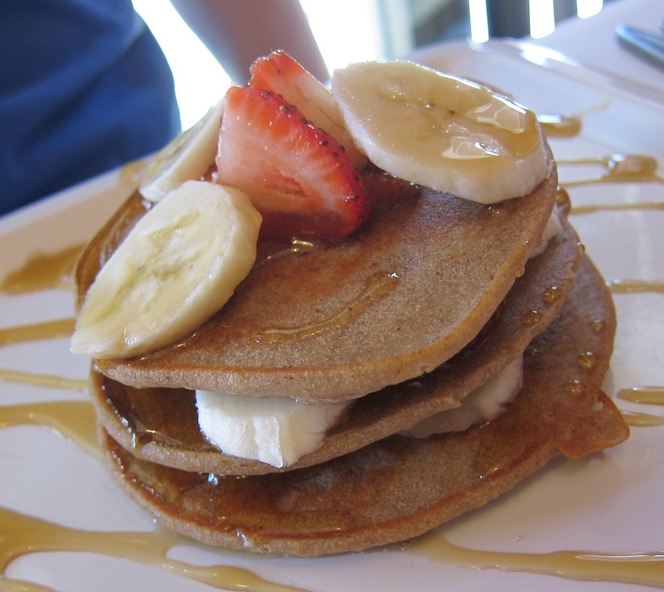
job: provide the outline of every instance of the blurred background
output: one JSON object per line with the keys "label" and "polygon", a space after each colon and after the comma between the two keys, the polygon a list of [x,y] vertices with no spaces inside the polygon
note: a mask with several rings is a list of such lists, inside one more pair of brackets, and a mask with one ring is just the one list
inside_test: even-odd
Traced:
{"label": "blurred background", "polygon": [[[540,40],[553,32],[557,23],[572,16],[586,18],[597,14],[609,0],[336,0],[332,1],[300,0],[330,72],[355,61],[404,57],[416,48],[433,43],[465,39],[481,42],[497,37],[532,37]],[[168,0],[133,0],[136,9],[144,19],[161,45],[173,71],[183,128],[191,127],[223,94],[230,83],[229,77],[182,20]]]}

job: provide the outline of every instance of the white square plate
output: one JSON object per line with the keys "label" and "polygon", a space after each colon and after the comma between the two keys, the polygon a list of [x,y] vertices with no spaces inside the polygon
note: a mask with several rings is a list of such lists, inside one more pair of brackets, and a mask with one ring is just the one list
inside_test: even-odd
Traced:
{"label": "white square plate", "polygon": [[[484,569],[473,569],[443,554],[428,557],[409,547],[318,559],[260,557],[211,549],[184,540],[168,555],[194,565],[224,565],[245,568],[280,587],[255,587],[255,591],[303,589],[318,592],[385,592],[457,590],[530,591],[633,592],[641,587],[614,581],[583,581],[526,571],[491,569],[494,558],[501,565],[516,553],[540,554],[566,550],[618,554],[660,552],[660,562],[651,563],[660,586],[664,587],[664,463],[664,427],[634,427],[629,441],[616,448],[580,461],[557,460],[505,496],[438,529],[435,534],[469,549],[508,553],[490,556]],[[497,86],[537,112],[579,117],[583,124],[579,134],[566,138],[550,138],[556,158],[578,162],[559,166],[562,183],[608,173],[602,161],[613,153],[644,154],[660,160],[664,157],[664,108],[652,91],[597,74],[541,49],[499,41],[477,46],[461,43],[428,48],[414,56],[426,64]],[[620,389],[642,386],[664,387],[664,208],[664,182],[604,183],[569,188],[574,207],[598,205],[594,212],[573,214],[572,222],[607,281],[644,281],[642,292],[615,295],[619,321],[615,353],[605,389],[614,397]],[[96,531],[150,532],[153,521],[121,494],[97,460],[51,430],[41,426],[19,425],[0,429],[0,507],[75,528]],[[0,278],[22,265],[26,258],[38,252],[53,252],[88,240],[133,188],[125,169],[110,173],[0,220]],[[4,576],[62,591],[77,592],[122,590],[203,591],[211,587],[139,561],[78,552],[27,554],[11,563]],[[87,362],[70,354],[66,338],[0,347],[0,368],[83,379],[87,373]],[[0,294],[0,328],[72,316],[72,297],[65,289],[25,295]],[[85,400],[85,393],[0,381],[0,406],[60,399]],[[618,400],[621,409],[663,417],[663,408]],[[14,538],[0,522],[0,550],[3,535]],[[476,554],[470,564],[479,567],[483,558]],[[0,589],[6,590],[11,581],[0,579]],[[593,159],[598,162],[580,165],[578,159]]]}

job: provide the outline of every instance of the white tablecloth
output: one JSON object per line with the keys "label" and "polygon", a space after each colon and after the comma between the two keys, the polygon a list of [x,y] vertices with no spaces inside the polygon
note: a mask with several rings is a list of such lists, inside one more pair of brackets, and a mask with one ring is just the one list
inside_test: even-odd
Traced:
{"label": "white tablecloth", "polygon": [[552,35],[533,41],[538,44],[557,50],[589,67],[633,80],[664,92],[664,70],[652,65],[621,46],[614,33],[616,25],[623,24],[635,26],[655,32],[664,18],[664,0],[618,0],[606,4],[600,13],[587,19],[571,18],[561,22]]}

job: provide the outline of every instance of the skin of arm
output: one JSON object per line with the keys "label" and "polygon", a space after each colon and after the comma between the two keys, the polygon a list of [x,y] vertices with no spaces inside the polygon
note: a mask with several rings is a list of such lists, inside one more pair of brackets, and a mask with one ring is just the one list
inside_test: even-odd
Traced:
{"label": "skin of arm", "polygon": [[284,50],[320,80],[326,82],[330,76],[299,0],[171,0],[172,4],[191,29],[205,45],[236,84],[245,84],[249,78],[249,66],[258,58],[278,49]]}

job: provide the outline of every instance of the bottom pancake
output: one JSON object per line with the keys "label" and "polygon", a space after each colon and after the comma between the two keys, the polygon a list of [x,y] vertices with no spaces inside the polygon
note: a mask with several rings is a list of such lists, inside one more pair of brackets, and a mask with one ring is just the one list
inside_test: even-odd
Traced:
{"label": "bottom pancake", "polygon": [[204,543],[236,549],[307,556],[356,551],[412,538],[485,503],[510,489],[560,454],[575,458],[621,443],[628,435],[628,429],[618,409],[600,389],[612,350],[615,325],[614,309],[604,281],[587,258],[583,259],[572,293],[557,320],[531,343],[526,353],[523,387],[504,415],[489,423],[464,432],[420,439],[394,436],[322,464],[285,473],[237,477],[183,471],[136,458],[104,432],[102,439],[112,471],[131,498],[166,525]]}

